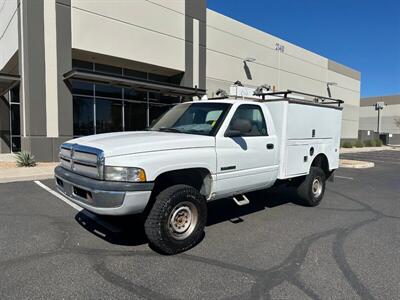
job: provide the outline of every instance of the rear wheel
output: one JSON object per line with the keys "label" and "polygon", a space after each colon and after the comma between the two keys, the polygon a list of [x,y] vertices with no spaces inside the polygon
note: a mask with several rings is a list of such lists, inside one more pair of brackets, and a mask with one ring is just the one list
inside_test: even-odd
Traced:
{"label": "rear wheel", "polygon": [[303,182],[298,186],[297,191],[298,195],[303,201],[305,205],[310,206],[317,206],[321,201],[324,195],[326,184],[326,176],[324,172],[321,168],[317,167],[311,167],[310,172],[305,178]]}
{"label": "rear wheel", "polygon": [[157,195],[155,202],[145,222],[145,229],[146,235],[152,245],[166,254],[174,254],[185,251],[197,244],[201,240],[206,222],[207,218],[207,207],[205,199],[196,189],[190,186],[181,184],[168,187]]}

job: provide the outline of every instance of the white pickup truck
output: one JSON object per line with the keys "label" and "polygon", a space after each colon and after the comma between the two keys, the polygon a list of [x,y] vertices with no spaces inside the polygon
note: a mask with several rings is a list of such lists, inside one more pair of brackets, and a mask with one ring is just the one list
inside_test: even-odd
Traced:
{"label": "white pickup truck", "polygon": [[62,145],[60,151],[60,164],[55,170],[56,183],[59,191],[76,204],[94,213],[104,215],[128,215],[142,213],[145,217],[145,231],[150,243],[165,253],[172,254],[184,251],[195,245],[201,238],[207,219],[207,202],[223,198],[231,198],[239,205],[246,205],[249,201],[245,194],[252,191],[269,188],[277,183],[286,182],[297,187],[299,197],[309,206],[317,206],[324,195],[326,181],[338,167],[342,108],[342,101],[305,94],[301,100],[291,90],[281,93],[262,94],[258,100],[214,99],[195,101],[178,104],[164,115],[146,131],[101,134],[74,139]]}

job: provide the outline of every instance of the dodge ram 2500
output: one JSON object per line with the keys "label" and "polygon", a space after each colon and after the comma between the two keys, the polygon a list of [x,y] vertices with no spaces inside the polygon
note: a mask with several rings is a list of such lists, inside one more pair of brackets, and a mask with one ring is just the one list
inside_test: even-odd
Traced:
{"label": "dodge ram 2500", "polygon": [[178,104],[161,117],[156,123],[145,131],[110,133],[77,138],[63,144],[60,149],[60,164],[55,170],[56,183],[59,191],[76,204],[94,213],[102,215],[122,215],[143,214],[145,218],[145,232],[151,244],[162,251],[171,254],[184,251],[195,245],[201,238],[207,219],[207,202],[223,198],[232,198],[239,206],[250,203],[245,193],[271,187],[277,183],[286,182],[297,187],[299,197],[309,206],[317,206],[323,197],[327,180],[338,167],[342,109],[340,100],[329,102],[325,98],[301,99],[291,96],[291,91],[284,94],[273,93],[259,100],[227,99],[201,100]]}

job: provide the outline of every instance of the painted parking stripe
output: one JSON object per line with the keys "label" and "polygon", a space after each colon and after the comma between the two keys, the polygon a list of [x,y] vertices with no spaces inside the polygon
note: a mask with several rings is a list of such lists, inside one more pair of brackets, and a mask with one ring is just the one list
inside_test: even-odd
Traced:
{"label": "painted parking stripe", "polygon": [[354,180],[354,178],[350,177],[336,175],[333,177],[336,178],[343,179]]}
{"label": "painted parking stripe", "polygon": [[36,184],[45,190],[61,200],[72,207],[76,210],[78,211],[82,211],[84,209],[69,200],[57,192],[48,187],[41,182],[39,181],[34,181]]}
{"label": "painted parking stripe", "polygon": [[[121,232],[121,230],[115,226],[101,219],[97,216],[77,205],[59,193],[53,190],[41,182],[39,181],[34,181],[36,184],[45,190],[61,200],[76,210],[82,213],[88,217],[108,230],[114,233]],[[103,233],[99,235],[104,235],[104,233]]]}

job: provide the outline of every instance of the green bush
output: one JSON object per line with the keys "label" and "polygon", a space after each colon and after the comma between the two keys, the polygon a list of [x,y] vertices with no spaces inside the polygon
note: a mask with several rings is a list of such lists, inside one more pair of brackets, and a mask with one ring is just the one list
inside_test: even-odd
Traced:
{"label": "green bush", "polygon": [[375,147],[376,145],[375,140],[368,140],[365,142],[365,146],[368,147]]}
{"label": "green bush", "polygon": [[16,162],[19,167],[32,167],[36,166],[36,162],[35,158],[32,154],[24,152],[20,152],[16,154]]}
{"label": "green bush", "polygon": [[357,148],[361,148],[365,146],[364,145],[363,141],[359,140],[357,140],[355,144],[356,149]]}
{"label": "green bush", "polygon": [[375,141],[375,145],[378,147],[381,147],[382,145],[382,141],[380,139],[376,139]]}
{"label": "green bush", "polygon": [[342,147],[345,148],[352,148],[353,146],[352,142],[350,141],[343,141],[342,143]]}

